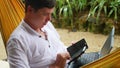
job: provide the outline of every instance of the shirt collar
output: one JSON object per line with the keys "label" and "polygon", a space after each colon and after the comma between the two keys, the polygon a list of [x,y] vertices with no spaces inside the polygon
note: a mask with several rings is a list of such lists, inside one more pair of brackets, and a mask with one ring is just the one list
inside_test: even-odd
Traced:
{"label": "shirt collar", "polygon": [[35,35],[40,36],[40,34],[33,29],[23,20],[22,19],[22,24],[25,29],[30,33]]}

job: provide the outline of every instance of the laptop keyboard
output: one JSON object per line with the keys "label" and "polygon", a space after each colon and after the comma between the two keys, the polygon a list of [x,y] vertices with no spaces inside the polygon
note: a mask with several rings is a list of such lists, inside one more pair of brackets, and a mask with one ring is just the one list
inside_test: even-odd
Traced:
{"label": "laptop keyboard", "polygon": [[79,59],[80,64],[83,65],[87,64],[96,60],[97,59],[99,59],[99,55],[98,52],[91,52],[89,53],[84,53]]}

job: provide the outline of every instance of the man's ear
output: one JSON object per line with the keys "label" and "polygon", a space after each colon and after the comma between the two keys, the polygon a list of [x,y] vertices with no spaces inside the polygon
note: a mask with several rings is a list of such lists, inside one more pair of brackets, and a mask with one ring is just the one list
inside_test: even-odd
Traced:
{"label": "man's ear", "polygon": [[34,12],[34,9],[29,5],[27,8],[27,12],[32,13]]}

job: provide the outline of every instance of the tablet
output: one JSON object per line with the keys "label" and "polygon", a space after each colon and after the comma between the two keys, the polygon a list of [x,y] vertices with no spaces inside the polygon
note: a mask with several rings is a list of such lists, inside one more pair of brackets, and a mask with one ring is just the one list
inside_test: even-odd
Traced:
{"label": "tablet", "polygon": [[86,50],[87,48],[88,50],[88,46],[84,38],[80,40],[74,44],[68,47],[67,50],[69,53],[71,57],[71,60],[74,60],[81,56]]}

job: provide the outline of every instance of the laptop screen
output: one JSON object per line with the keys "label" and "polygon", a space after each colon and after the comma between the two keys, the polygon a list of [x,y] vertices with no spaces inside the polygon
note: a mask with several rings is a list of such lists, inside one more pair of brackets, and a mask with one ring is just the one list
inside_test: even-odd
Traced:
{"label": "laptop screen", "polygon": [[112,49],[114,41],[114,37],[115,27],[113,27],[112,30],[104,44],[99,54],[100,54],[100,57],[102,57],[110,53],[111,49]]}

